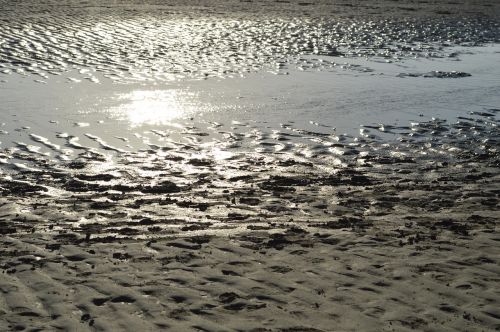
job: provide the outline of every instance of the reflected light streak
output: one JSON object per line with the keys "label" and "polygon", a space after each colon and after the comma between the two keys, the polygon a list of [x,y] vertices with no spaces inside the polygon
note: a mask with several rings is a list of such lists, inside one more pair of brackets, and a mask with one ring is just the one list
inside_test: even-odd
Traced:
{"label": "reflected light streak", "polygon": [[122,103],[118,108],[114,108],[112,112],[117,112],[124,116],[130,121],[133,126],[137,126],[145,124],[154,125],[162,125],[171,123],[173,120],[191,115],[200,110],[194,107],[189,101],[194,96],[183,91],[173,90],[137,90],[120,96],[119,99]]}

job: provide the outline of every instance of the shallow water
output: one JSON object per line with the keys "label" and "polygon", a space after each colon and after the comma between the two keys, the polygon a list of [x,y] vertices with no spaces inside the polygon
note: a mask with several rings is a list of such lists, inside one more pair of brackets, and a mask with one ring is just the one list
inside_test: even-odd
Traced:
{"label": "shallow water", "polygon": [[[72,72],[53,77],[44,85],[34,81],[32,76],[11,75],[1,86],[0,95],[2,101],[0,119],[2,123],[0,141],[4,148],[30,144],[58,159],[66,160],[77,157],[79,150],[90,148],[117,152],[124,151],[134,152],[155,145],[161,146],[171,141],[189,145],[199,150],[203,145],[251,150],[260,149],[274,151],[273,144],[267,147],[253,145],[255,136],[263,136],[276,143],[285,127],[294,127],[298,131],[289,135],[287,145],[281,148],[294,149],[295,144],[311,141],[303,138],[309,132],[352,139],[359,135],[360,125],[408,126],[410,122],[425,121],[434,117],[454,122],[458,116],[498,107],[500,79],[498,54],[500,46],[491,45],[482,47],[454,47],[454,58],[424,59],[411,59],[388,62],[380,57],[356,59],[341,57],[302,57],[304,63],[326,62],[334,64],[328,71],[319,66],[304,70],[289,70],[287,76],[265,71],[236,78],[197,80],[185,79],[170,83],[142,83],[116,84],[102,77],[101,83],[67,81]],[[440,78],[439,73],[466,73],[471,76]],[[398,136],[387,131],[372,133],[393,140]],[[43,140],[33,138],[42,135]],[[63,148],[55,148],[51,143]]]}

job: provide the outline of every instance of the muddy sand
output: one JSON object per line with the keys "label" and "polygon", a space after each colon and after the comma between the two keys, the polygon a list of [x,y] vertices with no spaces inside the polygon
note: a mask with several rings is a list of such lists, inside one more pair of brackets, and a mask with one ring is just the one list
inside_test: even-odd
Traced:
{"label": "muddy sand", "polygon": [[[418,125],[415,132],[431,133],[438,143],[410,139],[396,144],[378,144],[367,138],[351,144],[341,159],[347,166],[332,166],[333,159],[323,156],[307,161],[297,158],[275,159],[246,155],[221,165],[211,160],[185,159],[179,154],[127,157],[131,168],[151,175],[135,177],[129,172],[86,173],[84,162],[66,164],[66,170],[27,172],[15,179],[1,180],[2,256],[2,329],[7,330],[163,330],[239,331],[436,330],[498,330],[498,147],[497,110],[488,115],[473,117],[450,127],[437,121]],[[175,169],[182,162],[197,170],[190,174]],[[474,137],[476,130],[489,136],[489,142]],[[56,187],[67,194],[54,193]]]}
{"label": "muddy sand", "polygon": [[0,1],[0,306],[0,331],[500,331],[499,167],[500,159],[499,4],[495,1],[349,1],[332,4],[324,1],[235,1],[199,2],[117,1],[105,6],[97,2]]}

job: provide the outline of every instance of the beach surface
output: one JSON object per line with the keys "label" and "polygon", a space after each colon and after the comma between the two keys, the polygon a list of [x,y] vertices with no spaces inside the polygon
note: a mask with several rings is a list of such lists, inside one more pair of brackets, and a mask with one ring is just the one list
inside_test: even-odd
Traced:
{"label": "beach surface", "polygon": [[0,1],[0,283],[0,331],[495,331],[500,329],[499,225],[500,5],[495,1],[255,1],[184,1],[117,1],[107,5],[94,1]]}

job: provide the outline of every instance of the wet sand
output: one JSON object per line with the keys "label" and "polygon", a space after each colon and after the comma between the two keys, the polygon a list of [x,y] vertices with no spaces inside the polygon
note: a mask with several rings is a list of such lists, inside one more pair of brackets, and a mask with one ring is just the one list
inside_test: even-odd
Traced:
{"label": "wet sand", "polygon": [[[71,178],[48,172],[30,174],[43,181],[28,181],[30,173],[24,173],[23,180],[2,181],[2,308],[2,329],[125,330],[139,329],[272,331],[403,330],[493,330],[498,328],[498,156],[493,145],[476,151],[477,142],[466,139],[459,144],[437,144],[410,142],[399,145],[419,150],[422,156],[416,159],[405,157],[404,150],[395,153],[388,147],[378,146],[377,152],[356,155],[348,167],[326,173],[322,164],[290,159],[270,161],[250,158],[236,161],[222,169],[213,162],[193,159],[187,163],[207,172],[190,176],[164,167],[168,155],[156,161],[134,163],[135,169],[161,173],[144,184],[126,184],[111,173],[90,174],[78,169]],[[72,194],[52,196],[44,190],[55,182]],[[447,132],[447,127],[439,123],[429,123],[424,130]],[[464,121],[465,135],[473,128]],[[493,138],[498,147],[498,130]]]}
{"label": "wet sand", "polygon": [[341,3],[280,1],[186,3],[118,2],[106,7],[94,2],[59,4],[52,1],[15,3],[0,0],[2,23],[0,53],[0,325],[1,331],[162,331],[491,331],[500,329],[498,256],[500,103],[498,65],[498,4],[494,1],[421,2],[363,1]]}
{"label": "wet sand", "polygon": [[[498,139],[498,109],[471,115],[451,125],[439,120],[383,130],[403,132],[401,140],[390,143],[363,136],[352,142],[337,141],[316,132],[300,133],[314,140],[329,141],[331,154],[303,157],[277,153],[269,155],[247,153],[221,160],[194,157],[188,146],[160,148],[123,156],[114,168],[90,152],[82,153],[79,159],[46,170],[43,159],[33,159],[39,170],[23,170],[14,176],[2,178],[1,221],[2,236],[1,319],[3,330],[39,329],[88,330],[168,330],[239,331],[436,330],[445,331],[494,330],[498,328]],[[287,140],[287,134],[275,139]]]}

